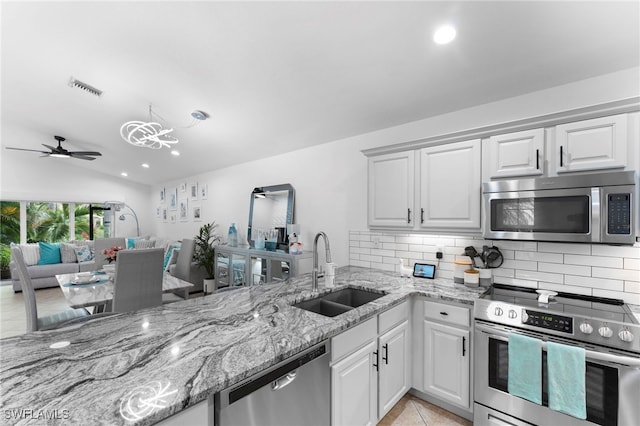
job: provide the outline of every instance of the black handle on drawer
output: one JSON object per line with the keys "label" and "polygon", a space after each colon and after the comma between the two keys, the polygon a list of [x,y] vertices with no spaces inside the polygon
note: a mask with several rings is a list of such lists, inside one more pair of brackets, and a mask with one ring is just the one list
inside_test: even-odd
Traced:
{"label": "black handle on drawer", "polygon": [[540,169],[539,160],[539,151],[540,150],[536,149],[536,169]]}
{"label": "black handle on drawer", "polygon": [[421,208],[421,224],[425,223],[424,222],[424,208]]}
{"label": "black handle on drawer", "polygon": [[447,316],[448,316],[448,313],[444,311],[442,311],[441,310],[440,315]]}
{"label": "black handle on drawer", "polygon": [[373,365],[376,369],[376,371],[379,371],[379,362],[378,351],[374,351],[375,359],[375,363]]}
{"label": "black handle on drawer", "polygon": [[563,146],[560,146],[560,167],[563,167]]}
{"label": "black handle on drawer", "polygon": [[388,344],[384,344],[386,345],[383,345],[384,352],[383,359],[385,362],[385,364],[388,364]]}
{"label": "black handle on drawer", "polygon": [[409,225],[411,222],[411,209],[409,208],[406,210],[408,211],[407,222]]}
{"label": "black handle on drawer", "polygon": [[464,358],[466,350],[465,347],[465,343],[466,339],[464,336],[462,339],[462,355]]}

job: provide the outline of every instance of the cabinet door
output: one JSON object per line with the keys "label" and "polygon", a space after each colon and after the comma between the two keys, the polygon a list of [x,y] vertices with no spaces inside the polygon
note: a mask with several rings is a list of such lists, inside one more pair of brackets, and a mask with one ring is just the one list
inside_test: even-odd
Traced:
{"label": "cabinet door", "polygon": [[480,139],[472,140],[425,148],[420,151],[420,199],[421,211],[417,214],[421,227],[428,228],[467,229],[480,229],[481,172],[480,168],[481,158]]}
{"label": "cabinet door", "polygon": [[605,117],[565,124],[557,126],[555,130],[556,168],[558,173],[616,168],[624,168],[627,164],[627,114],[622,114],[614,116]]}
{"label": "cabinet door", "polygon": [[534,176],[543,174],[544,156],[544,129],[534,129],[525,131],[493,136],[488,139],[483,150],[483,159],[488,169],[488,178],[502,178],[520,176]]}
{"label": "cabinet door", "polygon": [[377,372],[375,367],[376,359],[376,341],[371,341],[369,344],[332,366],[332,389],[331,398],[332,414],[332,426],[350,426],[375,425],[377,421],[376,413],[377,399]]}
{"label": "cabinet door", "polygon": [[368,161],[368,220],[369,226],[408,228],[413,227],[414,185],[414,151],[410,151],[370,157]]}
{"label": "cabinet door", "polygon": [[470,405],[470,350],[469,331],[435,323],[424,320],[424,382],[425,392],[430,393],[444,400],[468,409]]}
{"label": "cabinet door", "polygon": [[408,321],[405,321],[380,337],[378,349],[380,356],[379,361],[379,383],[378,418],[383,418],[386,413],[395,405],[410,388],[409,332]]}

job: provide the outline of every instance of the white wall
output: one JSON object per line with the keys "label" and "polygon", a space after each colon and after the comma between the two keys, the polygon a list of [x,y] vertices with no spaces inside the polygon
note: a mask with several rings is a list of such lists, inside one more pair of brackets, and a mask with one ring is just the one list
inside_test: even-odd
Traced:
{"label": "white wall", "polygon": [[[42,157],[35,153],[28,152],[7,154],[4,149],[0,149],[0,200],[15,201],[89,202],[99,204],[109,200],[124,201],[133,208],[138,216],[142,235],[149,234],[155,230],[155,219],[148,207],[151,196],[149,186],[136,183],[91,171],[89,162],[81,166],[83,160],[48,158]],[[24,129],[10,129],[5,126],[2,130],[2,145],[20,146],[21,140],[37,140],[41,137]],[[135,219],[127,214],[124,221],[116,220],[116,235],[121,236],[131,236],[136,234]],[[14,144],[7,143],[13,139]]]}
{"label": "white wall", "polygon": [[[367,160],[360,150],[394,144],[505,122],[558,112],[640,95],[640,68],[634,68],[525,95],[340,140],[187,178],[182,181],[164,182],[165,187],[176,187],[183,182],[207,183],[209,190],[208,200],[196,202],[203,207],[203,221],[216,221],[220,226],[220,232],[226,238],[227,229],[231,222],[236,222],[241,237],[246,238],[250,193],[254,187],[290,183],[296,189],[295,222],[301,224],[304,249],[310,249],[313,236],[317,231],[325,231],[330,239],[334,261],[341,265],[349,264],[349,231],[366,229],[366,180]],[[196,234],[201,223],[192,221],[169,224],[156,220],[156,234],[173,238],[181,238]],[[159,203],[157,195],[160,185],[153,188],[153,212]],[[213,146],[205,155],[217,155]]]}

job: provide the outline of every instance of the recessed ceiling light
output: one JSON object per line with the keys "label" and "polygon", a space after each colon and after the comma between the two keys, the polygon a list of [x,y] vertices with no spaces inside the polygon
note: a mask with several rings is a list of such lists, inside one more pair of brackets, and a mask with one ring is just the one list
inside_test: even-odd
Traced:
{"label": "recessed ceiling light", "polygon": [[450,42],[455,39],[456,35],[456,31],[454,27],[449,25],[445,25],[438,28],[434,33],[433,37],[433,41],[438,44],[446,44]]}
{"label": "recessed ceiling light", "polygon": [[123,172],[122,171],[121,176],[126,177],[129,175],[125,172]]}
{"label": "recessed ceiling light", "polygon": [[176,150],[172,150],[171,153],[171,154],[175,156],[179,156],[180,154],[180,152]]}
{"label": "recessed ceiling light", "polygon": [[143,163],[142,162],[141,167],[145,168],[149,168],[150,166],[150,165],[146,163]]}

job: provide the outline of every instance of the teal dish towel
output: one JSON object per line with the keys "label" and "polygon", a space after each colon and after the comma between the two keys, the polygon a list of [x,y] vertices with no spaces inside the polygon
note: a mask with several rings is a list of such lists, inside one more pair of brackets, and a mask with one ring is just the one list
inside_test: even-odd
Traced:
{"label": "teal dish towel", "polygon": [[547,345],[547,358],[549,405],[550,409],[564,413],[580,419],[586,419],[586,402],[585,379],[586,366],[585,357],[585,349],[571,346],[548,342]]}
{"label": "teal dish towel", "polygon": [[539,405],[542,405],[542,341],[537,339],[515,333],[509,333],[508,338],[508,390],[510,394],[523,398]]}

